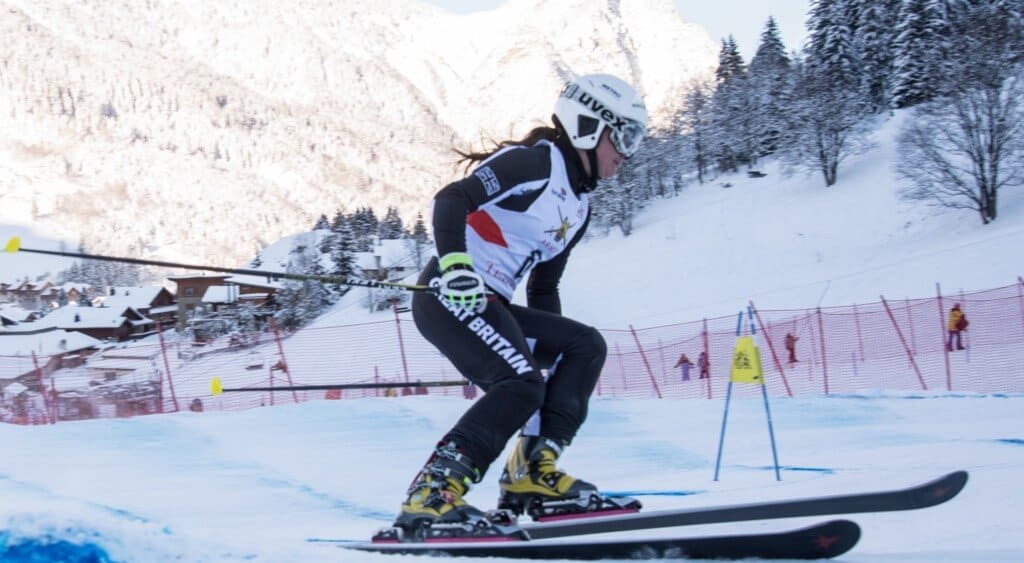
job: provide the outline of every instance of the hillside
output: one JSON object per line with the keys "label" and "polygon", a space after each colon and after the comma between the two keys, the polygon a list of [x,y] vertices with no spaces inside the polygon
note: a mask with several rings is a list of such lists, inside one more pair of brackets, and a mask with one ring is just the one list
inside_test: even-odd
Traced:
{"label": "hillside", "polygon": [[93,251],[111,253],[143,252],[165,259],[241,264],[261,246],[310,227],[318,215],[369,204],[379,209],[396,205],[407,220],[428,208],[430,195],[453,176],[453,147],[468,147],[485,138],[519,134],[549,116],[558,90],[570,72],[610,71],[631,79],[645,92],[656,123],[673,109],[683,82],[714,67],[717,49],[706,33],[684,22],[670,0],[622,3],[513,1],[496,10],[460,16],[411,1],[360,2],[172,1],[113,3],[95,0],[40,3],[0,0],[0,29],[7,47],[0,55],[0,161],[0,224],[31,225],[36,235],[74,245],[84,239]]}

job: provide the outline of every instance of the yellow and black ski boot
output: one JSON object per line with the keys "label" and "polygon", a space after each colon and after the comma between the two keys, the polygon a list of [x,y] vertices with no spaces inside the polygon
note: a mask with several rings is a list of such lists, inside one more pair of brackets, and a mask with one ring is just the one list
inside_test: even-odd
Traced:
{"label": "yellow and black ski boot", "polygon": [[392,527],[381,531],[373,537],[373,542],[436,541],[449,541],[460,538],[483,538],[517,540],[526,538],[525,533],[510,519],[488,514],[468,504],[463,499],[472,484],[480,481],[481,474],[472,461],[460,451],[454,442],[448,441],[440,444],[416,477],[408,490],[408,495]]}
{"label": "yellow and black ski boot", "polygon": [[542,437],[520,436],[507,462],[499,482],[501,490],[498,503],[498,510],[508,510],[516,514],[526,514],[538,521],[590,515],[599,512],[637,512],[641,506],[639,502],[630,498],[611,498],[601,494],[595,485],[572,476],[558,469],[556,463],[562,452],[564,445],[555,440]]}

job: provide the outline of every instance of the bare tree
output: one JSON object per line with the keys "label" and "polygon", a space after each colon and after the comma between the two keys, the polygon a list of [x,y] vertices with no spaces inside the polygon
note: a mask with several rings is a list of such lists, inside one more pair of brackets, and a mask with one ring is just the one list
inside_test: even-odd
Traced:
{"label": "bare tree", "polygon": [[898,173],[907,184],[903,194],[906,199],[928,201],[937,206],[978,211],[984,225],[997,218],[998,193],[1003,187],[1024,184],[1024,113],[1021,101],[1024,96],[1024,75],[1019,67],[1015,75],[1006,79],[998,88],[986,87],[961,88],[948,96],[923,105],[916,109],[900,137]]}
{"label": "bare tree", "polygon": [[898,172],[907,185],[903,194],[906,199],[930,201],[934,205],[978,211],[984,225],[997,218],[999,190],[1024,183],[1024,41],[1024,21],[1020,16],[1021,0],[1005,2],[981,2],[957,4],[951,13],[956,43],[960,48],[950,53],[949,74],[944,77],[941,95],[915,109],[909,122],[901,133]]}
{"label": "bare tree", "polygon": [[838,170],[843,161],[872,147],[869,136],[874,123],[867,111],[866,98],[857,90],[835,81],[819,68],[809,65],[804,65],[797,80],[793,95],[795,102],[791,105],[788,117],[790,121],[788,130],[785,135],[783,158],[787,165],[822,174],[827,187],[834,185],[838,178]]}

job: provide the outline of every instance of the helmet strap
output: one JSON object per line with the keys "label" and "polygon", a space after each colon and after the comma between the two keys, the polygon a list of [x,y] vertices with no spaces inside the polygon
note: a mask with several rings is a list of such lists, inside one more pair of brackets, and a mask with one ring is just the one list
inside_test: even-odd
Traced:
{"label": "helmet strap", "polygon": [[598,170],[597,151],[596,147],[586,151],[590,172],[590,181],[586,183],[585,189],[583,191],[588,192],[592,190],[596,185],[597,182],[600,178]]}

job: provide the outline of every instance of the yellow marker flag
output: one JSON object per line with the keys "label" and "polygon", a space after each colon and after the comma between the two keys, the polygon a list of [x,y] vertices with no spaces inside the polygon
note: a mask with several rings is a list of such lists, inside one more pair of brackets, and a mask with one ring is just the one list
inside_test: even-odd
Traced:
{"label": "yellow marker flag", "polygon": [[738,338],[735,347],[730,377],[732,382],[745,383],[763,384],[763,375],[759,351],[755,344],[752,336],[743,336]]}
{"label": "yellow marker flag", "polygon": [[20,237],[12,237],[7,243],[4,249],[4,252],[11,253],[15,253],[19,251],[20,247]]}
{"label": "yellow marker flag", "polygon": [[210,386],[211,394],[215,396],[221,394],[223,391],[222,383],[219,377],[214,377],[211,381]]}

